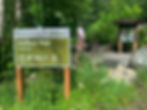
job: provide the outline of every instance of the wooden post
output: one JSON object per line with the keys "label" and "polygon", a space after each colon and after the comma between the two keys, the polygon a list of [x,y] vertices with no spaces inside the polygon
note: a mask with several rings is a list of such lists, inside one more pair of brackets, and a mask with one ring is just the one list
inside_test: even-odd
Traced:
{"label": "wooden post", "polygon": [[67,100],[69,99],[70,95],[70,87],[71,89],[70,84],[70,69],[71,68],[67,67],[65,68],[64,69],[64,95]]}
{"label": "wooden post", "polygon": [[22,68],[20,67],[16,67],[16,86],[18,98],[19,102],[22,102],[23,98],[23,81]]}
{"label": "wooden post", "polygon": [[134,41],[133,43],[133,47],[132,51],[135,52],[137,50],[138,46],[138,45],[137,41]]}
{"label": "wooden post", "polygon": [[123,51],[123,44],[120,40],[118,43],[118,50],[121,54]]}
{"label": "wooden post", "polygon": [[132,45],[134,45],[132,47],[132,51],[135,52],[137,50],[138,46],[138,37],[139,27],[137,25],[135,32],[135,39],[134,37],[135,40]]}

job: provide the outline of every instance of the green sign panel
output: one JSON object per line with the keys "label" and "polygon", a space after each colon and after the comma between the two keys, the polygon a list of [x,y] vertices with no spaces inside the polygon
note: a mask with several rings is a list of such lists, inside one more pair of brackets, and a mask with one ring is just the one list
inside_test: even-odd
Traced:
{"label": "green sign panel", "polygon": [[70,40],[69,35],[70,37],[69,30],[70,29],[64,28],[48,28],[46,29],[18,29],[14,30],[14,57],[16,65],[16,66],[27,67],[61,67],[70,66]]}

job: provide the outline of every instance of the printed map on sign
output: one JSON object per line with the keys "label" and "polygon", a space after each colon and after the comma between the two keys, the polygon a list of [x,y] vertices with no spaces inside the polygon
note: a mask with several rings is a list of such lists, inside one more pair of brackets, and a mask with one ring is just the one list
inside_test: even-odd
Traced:
{"label": "printed map on sign", "polygon": [[70,33],[68,28],[46,28],[44,29],[15,29],[14,32],[14,54],[16,66],[27,67],[60,67],[69,66],[70,64],[70,37],[69,39]]}

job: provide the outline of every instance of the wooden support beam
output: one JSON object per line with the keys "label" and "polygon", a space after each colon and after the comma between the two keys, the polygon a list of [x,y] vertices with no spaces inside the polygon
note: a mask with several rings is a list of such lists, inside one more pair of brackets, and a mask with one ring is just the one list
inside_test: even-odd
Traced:
{"label": "wooden support beam", "polygon": [[20,102],[22,102],[23,98],[23,81],[22,68],[20,67],[16,67],[16,86],[18,98],[19,103]]}
{"label": "wooden support beam", "polygon": [[135,52],[137,50],[138,46],[138,42],[136,41],[134,41],[133,44],[132,48],[132,52]]}
{"label": "wooden support beam", "polygon": [[70,98],[70,87],[71,89],[70,80],[70,76],[71,72],[70,74],[70,69],[71,68],[67,67],[65,68],[64,69],[64,95],[67,100]]}
{"label": "wooden support beam", "polygon": [[123,44],[120,40],[118,43],[118,49],[119,53],[122,53],[123,51]]}
{"label": "wooden support beam", "polygon": [[139,27],[137,26],[135,30],[135,37],[134,41],[132,45],[132,51],[135,52],[137,50],[138,46],[138,39],[139,35],[138,37],[139,29]]}

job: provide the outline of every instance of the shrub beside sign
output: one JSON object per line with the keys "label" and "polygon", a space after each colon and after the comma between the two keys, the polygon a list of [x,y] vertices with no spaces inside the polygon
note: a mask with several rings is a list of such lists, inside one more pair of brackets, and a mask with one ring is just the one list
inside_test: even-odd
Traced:
{"label": "shrub beside sign", "polygon": [[15,29],[14,32],[14,42],[13,40],[14,48],[14,54],[15,62],[16,66],[25,67],[61,67],[70,66],[70,33],[68,28],[44,28],[46,29],[38,28],[32,28],[28,29],[28,28],[26,29]]}

